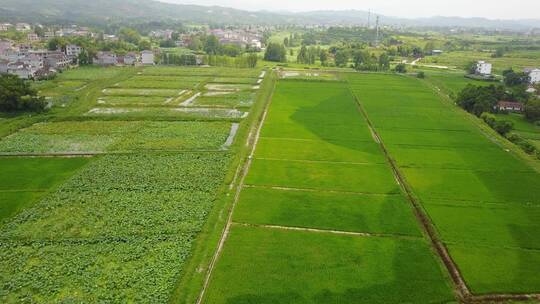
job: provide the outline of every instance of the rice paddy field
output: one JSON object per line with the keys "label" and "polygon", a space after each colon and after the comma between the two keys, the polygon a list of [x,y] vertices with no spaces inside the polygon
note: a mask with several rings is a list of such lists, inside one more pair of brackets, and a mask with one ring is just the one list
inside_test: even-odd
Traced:
{"label": "rice paddy field", "polygon": [[[436,97],[420,80],[392,75],[351,75],[348,82],[379,134],[391,157],[438,232],[440,238],[444,243],[471,291],[476,294],[537,293],[540,289],[537,273],[540,259],[538,227],[539,218],[540,175],[522,160],[498,146],[477,128],[456,108]],[[398,125],[392,112],[382,109],[382,105],[398,112],[402,109],[407,114],[401,116]],[[434,118],[438,123],[432,124]]]}
{"label": "rice paddy field", "polygon": [[374,139],[364,118],[360,112],[346,82],[315,82],[295,80],[280,80],[273,97],[233,217],[229,234],[211,277],[204,299],[204,303],[392,303],[405,302],[420,303],[453,301],[452,290],[439,262],[433,254],[416,221],[411,207],[405,198],[380,147]]}

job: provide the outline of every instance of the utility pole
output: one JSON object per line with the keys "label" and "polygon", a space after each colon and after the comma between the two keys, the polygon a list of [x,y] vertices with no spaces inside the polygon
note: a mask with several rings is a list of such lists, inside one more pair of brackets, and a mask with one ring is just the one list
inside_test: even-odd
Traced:
{"label": "utility pole", "polygon": [[380,33],[379,22],[379,16],[377,16],[376,19],[376,41],[375,43],[377,47],[379,44]]}

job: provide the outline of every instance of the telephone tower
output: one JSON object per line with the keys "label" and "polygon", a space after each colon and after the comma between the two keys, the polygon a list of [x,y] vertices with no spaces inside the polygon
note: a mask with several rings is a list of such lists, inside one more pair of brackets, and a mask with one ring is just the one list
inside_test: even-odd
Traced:
{"label": "telephone tower", "polygon": [[368,13],[367,27],[368,29],[370,28],[371,14],[371,10],[369,10]]}

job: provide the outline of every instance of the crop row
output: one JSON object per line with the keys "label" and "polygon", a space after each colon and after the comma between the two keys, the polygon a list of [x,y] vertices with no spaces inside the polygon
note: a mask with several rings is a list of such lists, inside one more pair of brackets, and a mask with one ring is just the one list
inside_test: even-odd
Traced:
{"label": "crop row", "polygon": [[162,122],[140,121],[85,121],[77,122],[70,121],[66,122],[39,123],[4,138],[0,142],[0,151],[6,153],[14,153],[23,152],[27,153],[84,152],[130,151],[179,150],[217,149],[224,143],[228,135],[230,127],[230,123],[212,122]]}

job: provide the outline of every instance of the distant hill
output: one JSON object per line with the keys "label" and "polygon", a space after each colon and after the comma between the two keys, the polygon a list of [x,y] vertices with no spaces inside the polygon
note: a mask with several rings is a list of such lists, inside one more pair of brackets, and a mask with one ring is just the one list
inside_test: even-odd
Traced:
{"label": "distant hill", "polygon": [[[262,11],[256,12],[245,11],[226,7],[172,4],[150,0],[0,0],[0,21],[21,21],[51,23],[100,23],[113,20],[122,21],[163,21],[170,20],[186,22],[234,24],[324,24],[328,25],[337,24],[363,25],[367,23],[369,12],[357,10],[329,11],[317,11],[297,13],[273,12]],[[381,24],[411,26],[434,27],[477,27],[522,30],[527,30],[531,28],[540,28],[540,20],[493,20],[481,18],[438,17],[411,19],[381,16]],[[372,13],[372,25],[375,21],[375,15]]]}
{"label": "distant hill", "polygon": [[269,13],[255,13],[223,7],[212,7],[193,5],[183,5],[171,4],[150,0],[0,0],[0,20],[42,22],[57,22],[61,23],[78,22],[87,22],[94,23],[109,20],[163,21],[167,20],[188,21],[207,23],[244,23],[248,24],[259,23],[266,23],[287,22],[287,17]]}

